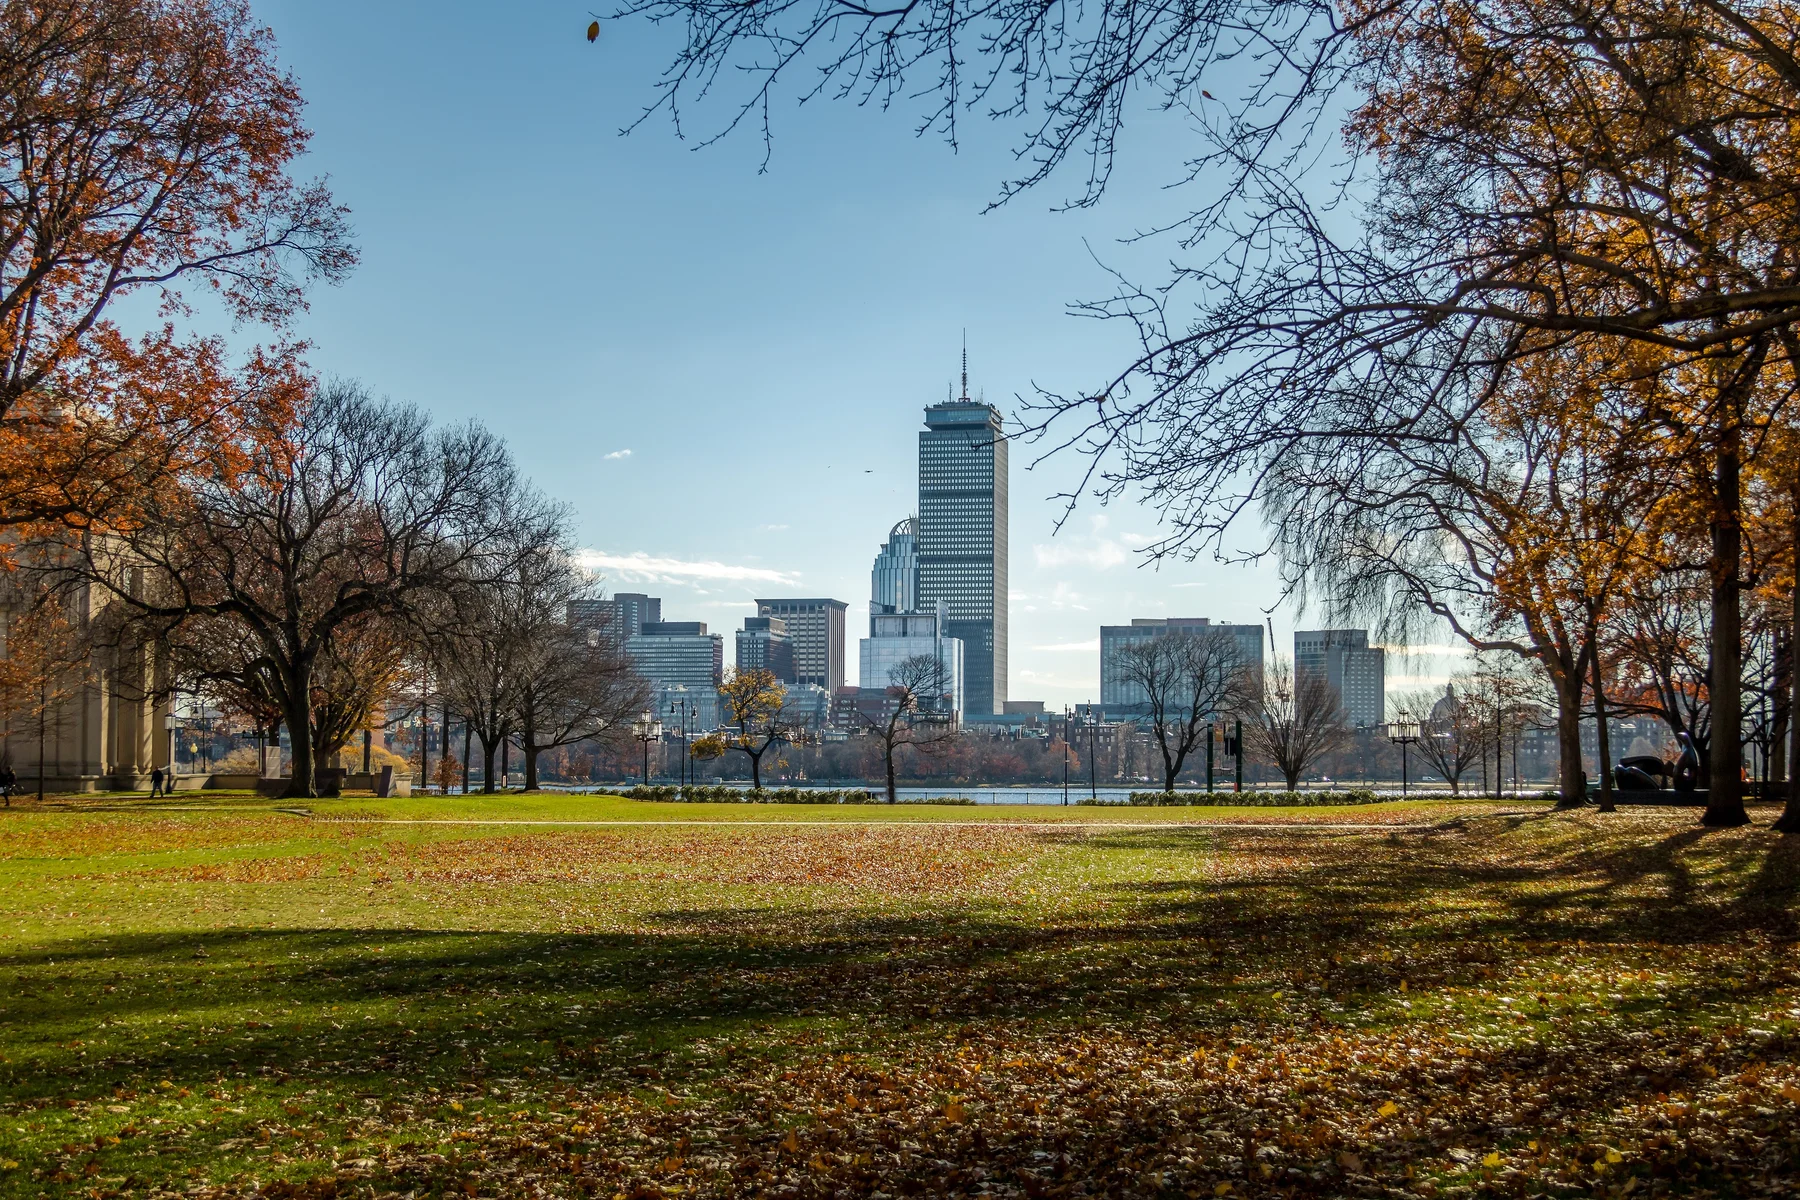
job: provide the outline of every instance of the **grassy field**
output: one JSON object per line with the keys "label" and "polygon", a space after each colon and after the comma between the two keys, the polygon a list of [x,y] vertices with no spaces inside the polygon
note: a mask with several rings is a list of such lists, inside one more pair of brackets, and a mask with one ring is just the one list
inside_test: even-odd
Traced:
{"label": "grassy field", "polygon": [[1702,832],[1689,810],[1559,814],[1534,804],[1420,802],[1329,810],[691,806],[560,796],[314,801],[305,816],[247,796],[179,796],[170,807],[103,798],[0,812],[0,1196],[706,1196],[1791,1195],[1800,1187],[1800,841],[1756,828]]}

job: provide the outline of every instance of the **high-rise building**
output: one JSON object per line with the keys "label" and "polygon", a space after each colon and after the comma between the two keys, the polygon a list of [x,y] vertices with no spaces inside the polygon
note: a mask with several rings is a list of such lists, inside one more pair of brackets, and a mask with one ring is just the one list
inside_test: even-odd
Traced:
{"label": "high-rise building", "polygon": [[966,708],[966,648],[962,640],[946,635],[949,622],[941,618],[946,606],[940,603],[932,613],[871,614],[871,637],[859,642],[859,683],[865,691],[883,691],[891,684],[893,670],[909,658],[922,655],[934,657],[940,672],[931,689],[941,697],[948,697],[951,714],[959,720]]}
{"label": "high-rise building", "polygon": [[685,699],[689,711],[696,715],[698,729],[710,729],[718,725],[718,689],[723,673],[723,636],[709,633],[704,622],[645,622],[638,633],[624,643],[638,670],[651,685],[660,718],[669,719],[671,705]]}
{"label": "high-rise building", "polygon": [[968,398],[965,354],[962,397],[926,408],[925,429],[919,436],[919,502],[918,521],[919,594],[916,608],[927,609],[942,600],[949,610],[945,635],[964,642],[966,710],[973,714],[999,714],[1006,699],[1008,664],[1008,447],[999,410]]}
{"label": "high-rise building", "polygon": [[753,670],[767,670],[783,683],[793,683],[795,670],[794,648],[788,635],[786,621],[777,617],[746,617],[743,629],[736,633],[736,670],[741,673]]}
{"label": "high-rise building", "polygon": [[918,522],[916,517],[909,517],[895,525],[874,562],[871,580],[871,614],[886,612],[911,612],[919,607],[919,579]]}
{"label": "high-rise building", "polygon": [[1144,707],[1149,701],[1142,687],[1124,678],[1116,655],[1120,648],[1173,633],[1207,631],[1221,632],[1232,639],[1239,663],[1259,673],[1263,667],[1264,629],[1259,625],[1214,624],[1209,618],[1139,618],[1124,626],[1100,626],[1100,704],[1108,713],[1131,714]]}
{"label": "high-rise building", "polygon": [[616,593],[604,599],[582,599],[569,602],[567,619],[570,624],[600,630],[605,636],[622,642],[639,634],[645,624],[661,622],[661,599],[638,593]]}
{"label": "high-rise building", "polygon": [[1351,726],[1355,728],[1372,728],[1385,722],[1385,650],[1369,646],[1367,629],[1296,631],[1294,635],[1294,661],[1296,672],[1322,674],[1339,697]]}
{"label": "high-rise building", "polygon": [[829,693],[844,684],[846,636],[845,618],[847,603],[835,599],[803,598],[799,599],[757,599],[757,616],[781,618],[785,622],[787,635],[793,647],[795,683],[819,685]]}

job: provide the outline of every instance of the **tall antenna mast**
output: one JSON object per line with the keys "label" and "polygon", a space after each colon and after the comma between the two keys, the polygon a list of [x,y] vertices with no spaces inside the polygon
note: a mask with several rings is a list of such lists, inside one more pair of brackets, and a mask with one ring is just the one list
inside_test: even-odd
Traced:
{"label": "tall antenna mast", "polygon": [[967,367],[967,339],[965,326],[962,333],[962,345],[961,400],[965,402],[969,400],[967,385],[968,374]]}

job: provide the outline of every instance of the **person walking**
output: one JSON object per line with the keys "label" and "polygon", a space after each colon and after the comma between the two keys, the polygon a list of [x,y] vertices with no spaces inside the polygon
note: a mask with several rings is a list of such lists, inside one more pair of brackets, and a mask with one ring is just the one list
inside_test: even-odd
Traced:
{"label": "person walking", "polygon": [[161,767],[153,768],[152,777],[152,787],[149,798],[156,798],[160,795],[166,798],[168,794],[164,786],[165,777]]}

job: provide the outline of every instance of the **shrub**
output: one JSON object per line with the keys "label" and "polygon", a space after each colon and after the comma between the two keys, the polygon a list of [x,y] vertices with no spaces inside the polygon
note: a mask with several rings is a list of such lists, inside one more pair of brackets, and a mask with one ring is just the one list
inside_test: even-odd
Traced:
{"label": "shrub", "polygon": [[1250,791],[1240,793],[1184,791],[1174,792],[1133,792],[1127,801],[1084,799],[1078,803],[1085,806],[1138,806],[1143,807],[1184,806],[1314,807],[1369,804],[1387,802],[1392,797],[1382,797],[1367,789],[1309,792],[1272,792]]}
{"label": "shrub", "polygon": [[[630,799],[658,802],[788,804],[879,804],[884,802],[883,795],[863,789],[820,789],[786,788],[743,789],[722,785],[647,785],[639,784],[618,793]],[[902,804],[969,805],[975,801],[960,797],[902,800]]]}

